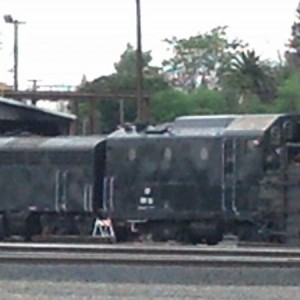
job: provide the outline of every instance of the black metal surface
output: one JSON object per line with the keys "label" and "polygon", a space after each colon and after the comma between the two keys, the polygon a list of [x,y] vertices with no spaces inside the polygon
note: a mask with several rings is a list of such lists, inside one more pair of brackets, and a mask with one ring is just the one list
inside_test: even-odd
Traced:
{"label": "black metal surface", "polygon": [[221,140],[209,138],[196,139],[185,137],[164,137],[116,138],[109,139],[107,143],[108,147],[107,158],[107,175],[114,179],[114,213],[120,216],[128,218],[172,219],[192,219],[210,213],[220,213],[221,209]]}
{"label": "black metal surface", "polygon": [[69,211],[73,212],[80,211],[92,211],[95,209],[94,205],[101,205],[101,193],[102,189],[96,176],[100,176],[103,171],[103,158],[104,146],[100,144],[105,142],[102,137],[90,137],[86,138],[72,137],[48,138],[19,138],[12,137],[8,138],[0,138],[0,183],[1,193],[0,197],[1,205],[1,211],[23,211],[30,210],[49,212]]}
{"label": "black metal surface", "polygon": [[[161,133],[152,131],[147,134],[131,132],[117,134],[108,141],[107,171],[113,191],[109,198],[115,207],[110,207],[116,215],[126,218],[145,220],[193,220],[202,221],[206,219],[216,222],[219,211],[225,219],[238,227],[232,230],[245,230],[243,236],[250,239],[254,238],[270,240],[274,238],[274,233],[279,232],[288,240],[291,235],[297,240],[296,224],[299,224],[299,216],[290,212],[293,208],[297,210],[296,197],[299,189],[290,187],[289,180],[295,180],[290,170],[299,152],[300,147],[295,146],[300,139],[299,115],[272,115],[253,115],[182,117],[178,119]],[[283,239],[276,233],[276,240]]]}
{"label": "black metal surface", "polygon": [[[182,127],[195,132],[191,134],[178,134],[170,127],[162,132],[136,132],[132,126],[108,136],[41,138],[37,137],[23,138],[9,137],[0,139],[0,212],[13,211],[26,212],[31,209],[44,212],[87,212],[91,213],[106,212],[115,220],[122,223],[145,223],[152,220],[151,228],[159,232],[172,232],[168,237],[178,237],[176,230],[183,228],[191,234],[202,232],[193,242],[198,242],[213,232],[214,238],[211,243],[220,241],[226,229],[247,239],[255,237],[270,241],[275,237],[279,239],[299,241],[299,205],[297,199],[299,193],[300,117],[293,115],[239,115],[192,118],[183,119]],[[240,227],[244,230],[239,234]]]}

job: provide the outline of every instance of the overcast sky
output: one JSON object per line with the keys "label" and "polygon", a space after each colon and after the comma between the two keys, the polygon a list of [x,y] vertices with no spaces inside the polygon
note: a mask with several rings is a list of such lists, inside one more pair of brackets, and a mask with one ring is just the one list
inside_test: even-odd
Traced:
{"label": "overcast sky", "polygon": [[[84,73],[89,80],[114,72],[113,63],[119,60],[120,55],[125,49],[127,42],[136,45],[135,0],[0,0],[0,25],[2,48],[0,52],[0,81],[13,85],[13,75],[9,70],[13,68],[13,25],[4,23],[3,14],[11,14],[13,18],[27,23],[19,26],[19,84],[21,88],[27,88],[32,84],[27,80],[38,79],[40,85],[62,84],[69,85],[78,85]],[[237,37],[250,44],[262,57],[276,59],[278,51],[284,51],[284,45],[290,37],[292,24],[295,20],[298,0],[141,0],[142,14],[143,50],[151,50],[156,64],[160,64],[161,60],[167,57],[166,44],[161,41],[171,36],[186,37],[199,33],[204,33],[217,26],[222,25],[229,26],[228,33],[231,38]]]}

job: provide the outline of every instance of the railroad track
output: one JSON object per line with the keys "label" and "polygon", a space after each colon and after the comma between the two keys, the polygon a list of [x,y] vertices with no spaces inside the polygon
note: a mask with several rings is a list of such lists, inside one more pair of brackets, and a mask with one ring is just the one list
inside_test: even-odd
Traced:
{"label": "railroad track", "polygon": [[125,265],[161,266],[165,265],[199,267],[203,266],[222,267],[235,267],[239,266],[252,267],[292,267],[300,268],[300,249],[280,249],[234,248],[209,247],[163,246],[159,245],[155,246],[131,245],[92,245],[48,244],[2,243],[0,246],[0,263],[52,264],[106,264]]}

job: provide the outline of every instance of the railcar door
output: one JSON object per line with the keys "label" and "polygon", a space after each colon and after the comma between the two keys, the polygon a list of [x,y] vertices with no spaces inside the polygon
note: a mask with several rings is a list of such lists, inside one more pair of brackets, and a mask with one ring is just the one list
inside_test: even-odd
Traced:
{"label": "railcar door", "polygon": [[222,160],[223,169],[222,180],[222,207],[223,211],[230,214],[233,213],[237,213],[235,199],[236,201],[236,163],[237,159],[236,146],[236,139],[233,138],[223,139],[222,147],[222,151],[223,155]]}
{"label": "railcar door", "polygon": [[110,212],[113,217],[119,219],[123,219],[130,218],[135,213],[136,207],[135,199],[138,197],[138,192],[137,183],[140,176],[139,159],[137,148],[138,147],[136,139],[114,138],[108,141],[107,147],[106,166],[105,175],[103,179],[103,210]]}
{"label": "railcar door", "polygon": [[67,208],[67,201],[68,197],[67,192],[67,185],[68,171],[64,170],[58,170],[56,171],[55,184],[55,209],[57,212],[61,211],[65,211]]}
{"label": "railcar door", "polygon": [[103,207],[104,211],[108,211],[112,212],[114,209],[114,190],[115,176],[105,176],[103,180]]}

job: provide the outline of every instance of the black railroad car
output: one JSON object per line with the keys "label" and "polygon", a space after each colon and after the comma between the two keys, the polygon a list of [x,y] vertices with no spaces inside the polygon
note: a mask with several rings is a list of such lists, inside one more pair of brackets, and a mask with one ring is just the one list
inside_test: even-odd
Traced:
{"label": "black railroad car", "polygon": [[272,241],[287,243],[300,243],[300,143],[300,115],[266,114],[262,115],[227,115],[180,117],[169,125],[138,132],[129,127],[107,136],[74,137],[0,137],[0,237],[20,233],[28,239],[36,233],[59,234],[91,234],[95,217],[111,217],[118,238],[127,239],[132,236],[151,237],[156,240],[166,240],[171,239],[196,243],[200,242],[215,244],[222,240],[225,233],[234,232],[243,240]]}
{"label": "black railroad car", "polygon": [[77,215],[88,216],[102,207],[103,178],[105,159],[105,139],[101,137],[68,137],[51,138],[33,137],[14,137],[0,138],[0,193],[1,235],[18,234],[24,234],[28,239],[32,235],[46,230],[50,233],[65,232],[80,232],[81,228],[75,221]]}
{"label": "black railroad car", "polygon": [[222,224],[224,209],[222,201],[222,138],[219,134],[221,127],[207,132],[201,131],[201,136],[194,130],[188,134],[176,131],[161,133],[156,132],[124,134],[112,136],[107,139],[105,194],[103,201],[106,209],[111,212],[112,217],[117,223],[124,220],[140,233],[151,236],[156,240],[162,240],[173,239],[181,241],[203,242],[214,244],[220,241],[223,237]]}
{"label": "black railroad car", "polygon": [[271,241],[290,243],[299,243],[300,221],[298,194],[300,194],[300,167],[299,163],[300,147],[300,116],[291,114],[269,114],[264,115],[243,115],[231,122],[224,131],[224,152],[225,162],[224,169],[226,197],[226,203],[234,203],[234,211],[236,223],[236,229],[240,239],[246,240]]}
{"label": "black railroad car", "polygon": [[140,232],[147,233],[160,240],[169,239],[186,240],[196,242],[206,242],[212,244],[221,240],[225,232],[238,234],[240,240],[271,241],[300,244],[300,207],[298,199],[300,192],[300,116],[292,114],[273,114],[245,115],[228,115],[180,117],[173,123],[167,125],[169,129],[156,134],[152,133],[126,134],[108,139],[107,156],[106,190],[111,192],[105,194],[106,208],[111,211],[115,219],[125,220],[134,225]]}

